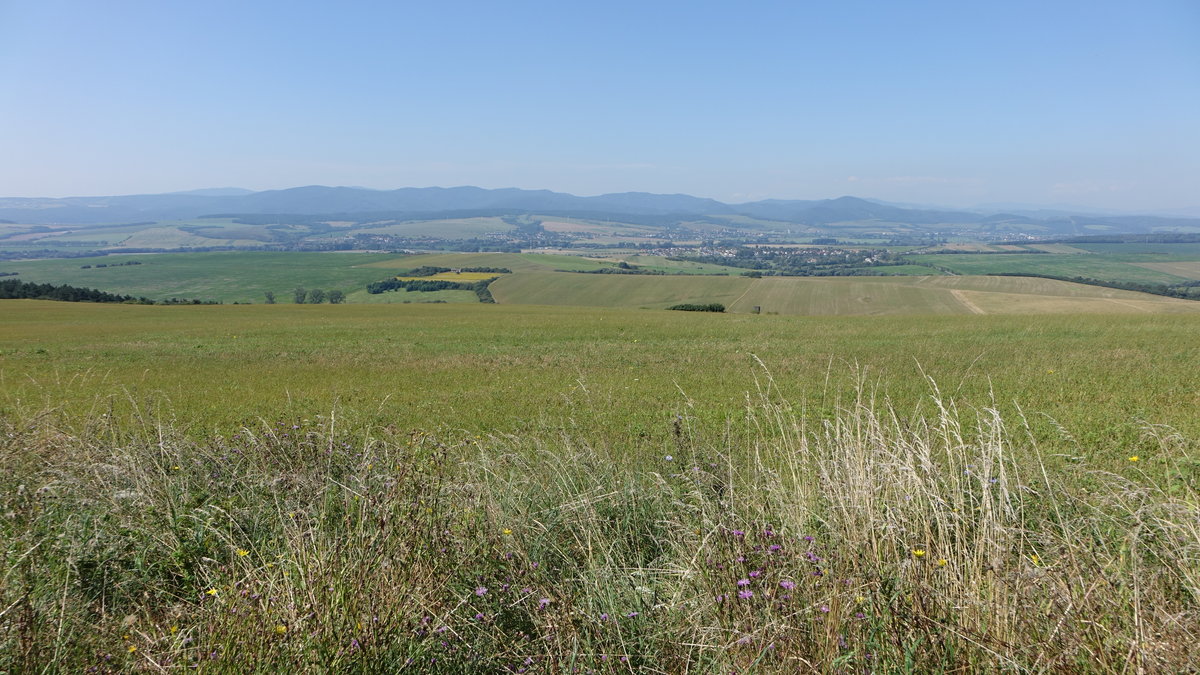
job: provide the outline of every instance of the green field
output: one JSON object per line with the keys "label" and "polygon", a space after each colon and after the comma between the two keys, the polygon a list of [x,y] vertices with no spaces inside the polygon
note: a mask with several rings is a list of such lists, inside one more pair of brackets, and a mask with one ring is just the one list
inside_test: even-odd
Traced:
{"label": "green field", "polygon": [[[0,300],[0,550],[8,574],[0,588],[0,670],[11,672],[194,670],[205,672],[595,672],[806,672],[831,663],[869,672],[1121,672],[1134,663],[1148,672],[1186,672],[1200,657],[1199,418],[1200,315],[803,317],[480,304],[410,305],[139,306]],[[941,277],[913,283],[981,294],[1010,279]],[[692,279],[774,288],[808,280]],[[629,277],[559,274],[563,277],[623,281]],[[1046,280],[1020,280],[1044,296]]]}
{"label": "green field", "polygon": [[665,308],[676,303],[723,303],[730,312],[747,313],[757,306],[761,312],[804,315],[1016,314],[1097,313],[1200,313],[1200,303],[1126,291],[1036,278],[1000,277],[766,277],[757,280],[740,277],[667,277],[624,275],[578,275],[558,273],[526,273],[498,280],[491,287],[497,302],[515,304]]}
{"label": "green field", "polygon": [[[715,420],[734,413],[762,375],[751,354],[763,359],[786,396],[829,407],[834,392],[845,393],[857,370],[905,407],[918,406],[929,391],[919,369],[973,402],[985,404],[988,389],[994,386],[1002,404],[1016,402],[1059,419],[1102,447],[1113,448],[1136,437],[1136,420],[1168,423],[1200,432],[1193,408],[1200,403],[1200,371],[1193,369],[1200,347],[1191,337],[1200,324],[1200,316],[996,316],[801,317],[705,314],[620,309],[478,305],[400,305],[160,307],[5,301],[0,323],[0,385],[8,413],[20,406],[53,405],[85,413],[97,399],[119,407],[141,396],[163,396],[200,429],[229,429],[281,414],[316,414],[341,406],[371,419],[409,426],[513,431],[597,415],[615,439],[636,428],[662,434],[664,421],[690,399]],[[582,401],[604,402],[591,411]]]}
{"label": "green field", "polygon": [[[1200,262],[1200,244],[1069,244],[1070,253],[1024,254],[970,254],[913,255],[908,258],[914,262],[946,269],[955,273],[968,275],[1005,274],[1033,274],[1050,275],[1068,278],[1082,277],[1108,281],[1171,284],[1189,280],[1190,266],[1184,267],[1187,271],[1182,275],[1173,271],[1173,265]],[[1061,245],[1052,250],[1064,250]]]}
{"label": "green field", "polygon": [[[398,256],[385,254],[268,252],[241,252],[118,255],[90,258],[52,259],[0,263],[0,271],[18,271],[22,281],[42,283],[67,284],[154,299],[164,299],[172,297],[210,299],[226,302],[263,302],[265,291],[275,292],[280,302],[290,301],[291,291],[298,286],[329,290],[338,289],[350,294],[368,284],[389,277],[388,271],[368,266],[381,261],[396,260]],[[140,261],[136,266],[112,266],[127,261]],[[97,269],[98,264],[108,265]]]}

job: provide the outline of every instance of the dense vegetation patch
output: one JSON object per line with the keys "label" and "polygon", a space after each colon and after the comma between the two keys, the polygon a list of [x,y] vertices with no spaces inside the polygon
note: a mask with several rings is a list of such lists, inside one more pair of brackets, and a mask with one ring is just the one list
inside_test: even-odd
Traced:
{"label": "dense vegetation patch", "polygon": [[11,279],[0,281],[0,299],[31,299],[73,302],[144,304],[168,304],[172,305],[183,304],[220,304],[215,301],[209,300],[171,298],[164,300],[155,301],[142,297],[115,294],[89,288],[83,288],[66,285],[41,284]]}
{"label": "dense vegetation patch", "polygon": [[726,308],[723,304],[717,303],[698,304],[688,303],[683,303],[671,306],[667,308],[668,310],[685,311],[710,312],[724,312]]}

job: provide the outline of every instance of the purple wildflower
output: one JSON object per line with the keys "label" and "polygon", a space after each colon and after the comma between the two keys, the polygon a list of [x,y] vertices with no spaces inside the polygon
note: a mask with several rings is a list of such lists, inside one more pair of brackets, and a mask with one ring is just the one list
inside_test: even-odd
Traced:
{"label": "purple wildflower", "polygon": [[794,589],[796,585],[794,581],[788,580],[784,580],[779,583],[780,587],[786,590],[790,590]]}
{"label": "purple wildflower", "polygon": [[743,599],[747,599],[752,598],[754,594],[753,591],[747,590],[743,590],[738,593],[739,598]]}
{"label": "purple wildflower", "polygon": [[487,594],[489,588],[482,586],[476,587],[475,594],[481,597]]}
{"label": "purple wildflower", "polygon": [[737,582],[737,586],[742,587],[748,586],[750,584],[750,580],[748,579],[739,579]]}

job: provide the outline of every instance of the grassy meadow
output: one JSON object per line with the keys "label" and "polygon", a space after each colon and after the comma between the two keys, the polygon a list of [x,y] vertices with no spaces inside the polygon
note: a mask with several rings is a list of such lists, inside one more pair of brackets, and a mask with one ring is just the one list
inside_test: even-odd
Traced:
{"label": "grassy meadow", "polygon": [[631,309],[502,305],[143,306],[4,301],[0,305],[0,431],[3,582],[0,586],[0,672],[145,670],[397,672],[1179,672],[1200,666],[1200,471],[1196,439],[1200,439],[1200,314],[811,316],[721,315]]}

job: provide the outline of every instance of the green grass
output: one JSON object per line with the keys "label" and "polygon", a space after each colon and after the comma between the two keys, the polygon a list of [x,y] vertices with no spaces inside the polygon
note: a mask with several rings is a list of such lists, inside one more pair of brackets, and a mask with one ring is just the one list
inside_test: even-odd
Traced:
{"label": "green grass", "polygon": [[589,270],[612,266],[616,264],[577,256],[524,253],[442,253],[402,257],[372,264],[371,267],[389,270],[400,269],[405,270],[423,266],[449,267],[453,268],[468,267],[501,267],[510,269],[515,272],[566,270]]}
{"label": "green grass", "polygon": [[989,406],[989,390],[1009,413],[1014,403],[1058,419],[1083,441],[1078,451],[1101,454],[1138,446],[1139,419],[1200,433],[1197,407],[1200,316],[975,316],[805,317],[697,314],[664,311],[491,305],[378,305],[158,307],[5,301],[0,318],[0,401],[8,414],[23,407],[57,406],[85,417],[110,405],[125,410],[133,398],[160,397],[200,432],[234,429],[262,418],[308,416],[341,408],[372,423],[508,432],[567,424],[589,429],[608,442],[624,444],[641,433],[662,438],[673,414],[689,408],[711,422],[736,414],[746,392],[755,390],[754,354],[767,363],[786,397],[810,401],[814,412],[831,409],[858,372],[904,408],[918,409],[929,393],[921,369],[965,401]]}
{"label": "green grass", "polygon": [[676,277],[626,275],[581,275],[558,273],[524,273],[498,280],[490,287],[498,303],[522,304],[665,308],[678,303],[722,303],[732,312],[747,313],[757,306],[763,312],[806,315],[848,315],[975,314],[1144,313],[1179,313],[1200,312],[1200,303],[1045,279],[1010,277],[766,277],[759,279],[726,276]]}
{"label": "green grass", "polygon": [[663,308],[682,302],[718,302],[729,306],[754,283],[750,279],[724,276],[656,276],[634,275],[591,275],[547,272],[516,274],[497,280],[490,287],[497,302],[504,303],[553,305],[579,305],[621,307],[646,307]]}
{"label": "green grass", "polygon": [[[173,297],[211,299],[227,302],[263,302],[265,291],[275,292],[279,302],[290,302],[292,289],[299,286],[329,290],[340,289],[349,294],[371,282],[389,277],[389,271],[366,266],[398,257],[386,254],[268,252],[215,252],[141,255],[117,255],[92,258],[53,259],[4,263],[4,271],[18,271],[22,281],[83,286],[116,293],[160,299]],[[116,267],[110,265],[126,261],[141,261],[141,265]],[[110,266],[96,269],[97,263]],[[85,265],[91,265],[92,269],[80,269]]]}
{"label": "green grass", "polygon": [[0,590],[0,670],[7,672],[113,672],[185,668],[208,672],[571,672],[809,672],[1186,672],[1200,660],[1199,404],[1200,316],[1026,316],[798,317],[490,305],[140,306],[1,301],[0,311],[0,551],[6,570]]}
{"label": "green grass", "polygon": [[946,269],[965,275],[1008,274],[1038,274],[1058,276],[1067,278],[1082,277],[1110,281],[1144,282],[1166,284],[1179,283],[1187,278],[1139,266],[1135,262],[1156,262],[1170,261],[1159,257],[1144,255],[1129,255],[1033,254],[962,254],[944,255],[917,255],[909,257],[913,261]]}

